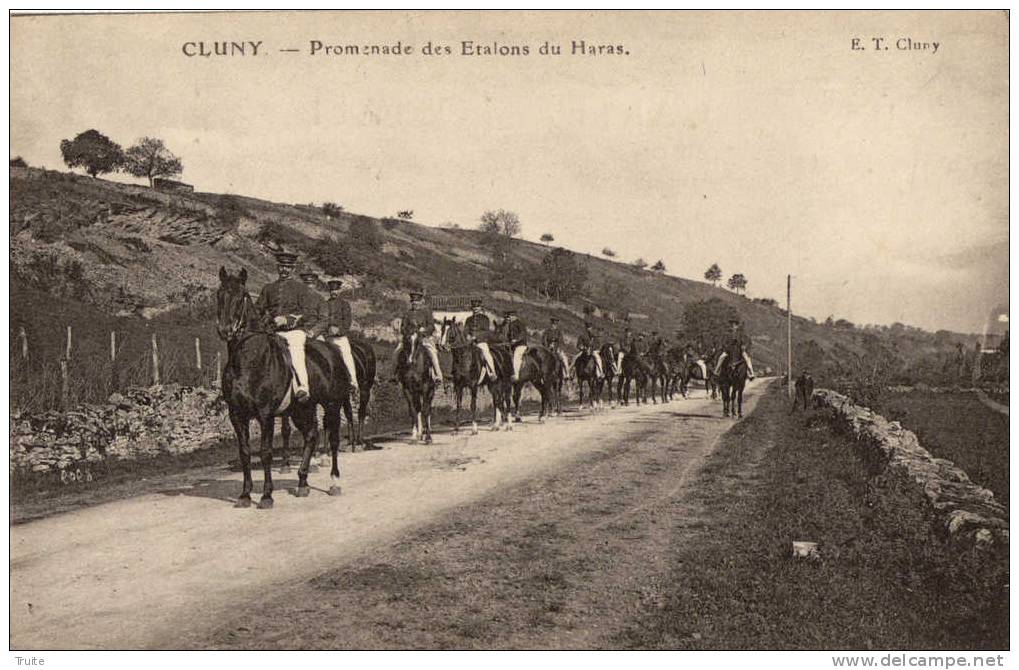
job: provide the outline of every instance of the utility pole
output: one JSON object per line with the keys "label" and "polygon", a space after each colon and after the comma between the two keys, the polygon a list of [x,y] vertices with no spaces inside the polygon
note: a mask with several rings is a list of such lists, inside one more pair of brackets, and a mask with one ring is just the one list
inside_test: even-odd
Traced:
{"label": "utility pole", "polygon": [[792,321],[791,304],[791,275],[787,275],[787,378],[788,394],[791,399],[794,393],[792,375],[792,344],[791,325]]}

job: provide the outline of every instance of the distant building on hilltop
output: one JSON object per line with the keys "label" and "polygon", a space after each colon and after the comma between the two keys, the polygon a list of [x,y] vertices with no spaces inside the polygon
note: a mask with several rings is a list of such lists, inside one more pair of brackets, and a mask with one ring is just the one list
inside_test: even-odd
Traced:
{"label": "distant building on hilltop", "polygon": [[980,344],[982,353],[993,353],[997,351],[1004,337],[1009,331],[1009,313],[1008,306],[997,306],[990,314],[984,328]]}
{"label": "distant building on hilltop", "polygon": [[192,193],[196,190],[193,185],[178,181],[160,177],[153,178],[153,188],[162,191],[182,193]]}

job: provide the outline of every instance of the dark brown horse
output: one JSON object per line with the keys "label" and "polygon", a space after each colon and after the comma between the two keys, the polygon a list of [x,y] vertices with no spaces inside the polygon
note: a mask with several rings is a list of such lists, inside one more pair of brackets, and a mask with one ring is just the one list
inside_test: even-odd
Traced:
{"label": "dark brown horse", "polygon": [[731,351],[718,372],[718,386],[721,393],[723,405],[723,416],[737,418],[742,418],[742,410],[743,394],[748,376],[747,365],[740,352],[736,352],[735,357]]}
{"label": "dark brown horse", "polygon": [[605,343],[600,348],[599,353],[603,364],[604,380],[603,378],[604,387],[607,392],[610,408],[615,408],[615,399],[618,396],[613,396],[613,381],[622,373],[617,368],[617,361],[618,351],[617,346],[613,343]]}
{"label": "dark brown horse", "polygon": [[456,400],[454,423],[454,434],[459,432],[463,390],[468,389],[471,395],[472,434],[478,434],[477,417],[477,394],[480,386],[486,386],[491,394],[494,414],[492,430],[497,431],[502,425],[507,430],[512,430],[512,424],[509,419],[510,407],[512,364],[508,349],[504,348],[490,348],[496,371],[496,379],[486,372],[484,382],[478,382],[485,367],[483,355],[474,342],[465,337],[461,328],[454,319],[448,318],[443,321],[440,342],[452,353],[452,363],[450,373],[453,383]]}
{"label": "dark brown horse", "polygon": [[330,496],[340,494],[338,460],[341,408],[347,397],[349,382],[338,351],[326,343],[314,341],[305,345],[310,399],[300,404],[293,399],[293,374],[285,342],[275,334],[262,329],[261,320],[246,289],[247,272],[243,269],[235,276],[220,268],[220,286],[217,292],[217,332],[227,342],[228,356],[222,375],[222,392],[237,439],[243,475],[242,491],[236,507],[250,507],[253,485],[250,460],[249,428],[252,419],[259,422],[261,437],[260,455],[264,471],[264,481],[259,510],[273,507],[273,486],[271,472],[274,428],[277,415],[292,419],[305,440],[296,495],[302,498],[310,493],[307,478],[312,453],[318,441],[316,405],[321,404],[325,410],[325,420],[332,456]]}
{"label": "dark brown horse", "polygon": [[407,403],[412,424],[411,439],[429,444],[433,442],[431,427],[431,413],[436,384],[432,374],[432,363],[427,351],[416,341],[412,342],[409,336],[405,334],[399,360],[397,362],[397,375]]}
{"label": "dark brown horse", "polygon": [[[554,411],[558,415],[561,411],[562,363],[558,355],[543,346],[530,345],[524,355],[518,381],[513,383],[513,411],[514,421],[518,422],[522,421],[519,411],[520,398],[523,386],[530,382],[539,392],[541,399],[541,405],[538,418],[539,423],[549,411]],[[508,345],[493,345],[493,350],[496,348],[509,350]]]}
{"label": "dark brown horse", "polygon": [[670,375],[670,370],[665,352],[659,350],[650,353],[648,357],[648,362],[651,368],[651,394],[652,402],[656,404],[656,389],[661,403],[671,400]]}
{"label": "dark brown horse", "polygon": [[625,354],[623,361],[623,375],[621,399],[622,404],[629,405],[631,382],[635,383],[635,401],[638,406],[642,403],[647,404],[647,389],[652,376],[652,369],[644,354],[632,350]]}
{"label": "dark brown horse", "polygon": [[601,397],[605,381],[604,376],[598,377],[597,363],[592,353],[581,352],[573,365],[575,372],[579,405],[583,408],[584,387],[587,386],[589,397],[589,407],[593,410],[601,408]]}
{"label": "dark brown horse", "polygon": [[[343,412],[347,420],[350,451],[354,452],[367,444],[363,436],[364,423],[367,416],[376,375],[376,358],[374,350],[370,344],[357,336],[351,335],[349,339],[354,360],[360,393],[356,421],[353,412],[352,402],[349,393],[343,405]],[[289,443],[291,435],[291,421],[284,418],[281,423],[282,451],[281,459],[283,463],[279,473],[289,473]]]}

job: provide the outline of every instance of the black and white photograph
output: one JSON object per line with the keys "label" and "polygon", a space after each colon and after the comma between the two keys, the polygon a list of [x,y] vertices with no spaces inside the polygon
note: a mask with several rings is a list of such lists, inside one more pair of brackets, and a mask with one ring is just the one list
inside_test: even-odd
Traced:
{"label": "black and white photograph", "polygon": [[[222,651],[708,651],[636,657],[628,662],[711,669],[742,652],[740,663],[771,667],[1002,668],[1010,660],[1009,251],[1009,10],[561,10],[412,10],[9,12],[9,665],[135,667],[167,650],[196,652],[167,662],[223,667]],[[236,662],[271,668],[285,656],[248,654]],[[557,654],[538,664],[579,662]]]}

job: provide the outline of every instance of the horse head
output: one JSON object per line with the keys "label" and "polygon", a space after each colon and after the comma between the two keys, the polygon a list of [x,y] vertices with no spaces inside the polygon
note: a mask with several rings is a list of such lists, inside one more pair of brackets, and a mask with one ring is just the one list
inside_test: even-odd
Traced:
{"label": "horse head", "polygon": [[245,330],[250,320],[254,318],[253,307],[246,285],[247,271],[243,267],[236,276],[230,274],[225,268],[221,267],[219,273],[220,285],[216,293],[217,305],[217,332],[221,339],[229,342],[234,340]]}

